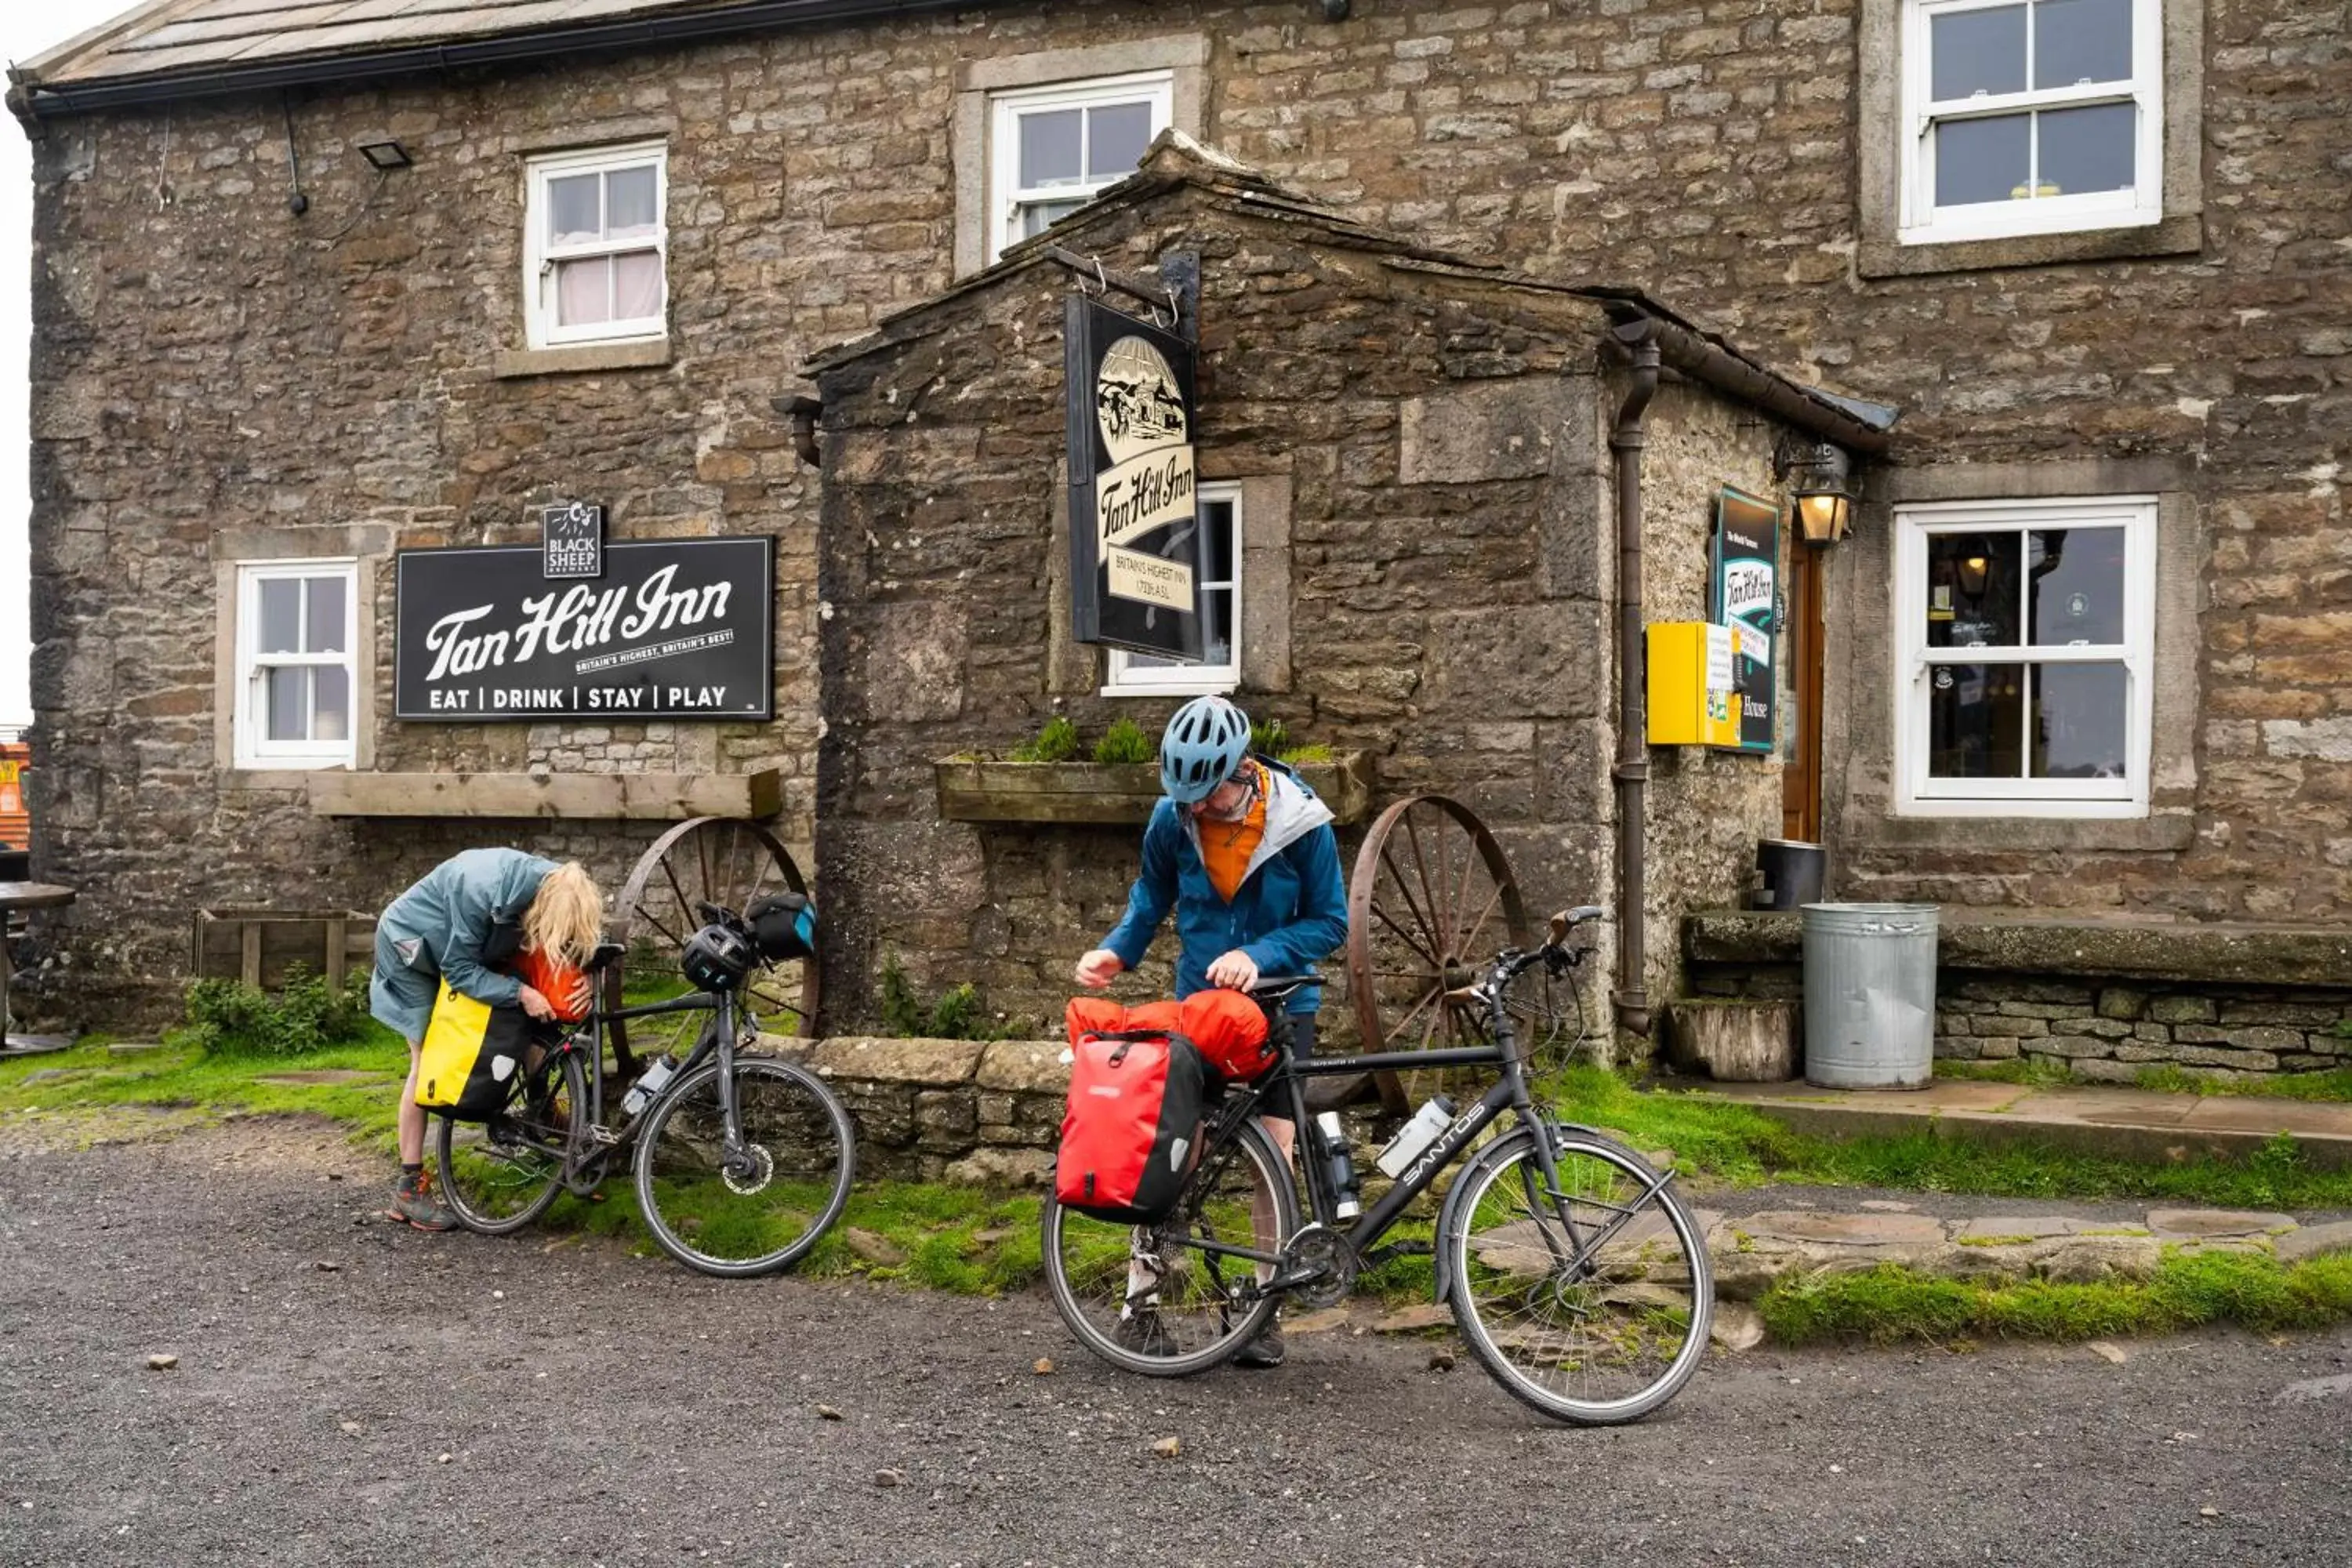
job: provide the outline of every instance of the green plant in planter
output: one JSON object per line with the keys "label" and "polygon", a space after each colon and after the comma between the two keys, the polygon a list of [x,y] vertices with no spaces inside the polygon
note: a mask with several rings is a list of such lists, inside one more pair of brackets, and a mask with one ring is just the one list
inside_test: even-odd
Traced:
{"label": "green plant in planter", "polygon": [[1327,743],[1315,743],[1293,747],[1277,753],[1277,760],[1289,764],[1325,763],[1332,762],[1336,756],[1333,748]]}
{"label": "green plant in planter", "polygon": [[1251,727],[1250,750],[1255,753],[1280,758],[1290,742],[1286,724],[1278,718],[1254,721]]}
{"label": "green plant in planter", "polygon": [[1097,763],[1114,764],[1145,763],[1155,760],[1156,749],[1148,733],[1131,719],[1122,717],[1113,721],[1093,749],[1093,759]]}
{"label": "green plant in planter", "polygon": [[1029,763],[1058,763],[1075,760],[1081,751],[1076,727],[1066,716],[1056,715],[1048,720],[1036,736],[1013,749],[1010,761]]}

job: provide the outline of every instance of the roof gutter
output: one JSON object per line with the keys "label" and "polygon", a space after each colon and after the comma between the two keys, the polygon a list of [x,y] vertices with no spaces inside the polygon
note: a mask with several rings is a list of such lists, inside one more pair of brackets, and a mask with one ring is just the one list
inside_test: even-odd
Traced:
{"label": "roof gutter", "polygon": [[695,12],[559,27],[428,45],[255,65],[229,65],[198,71],[94,82],[86,86],[47,85],[22,70],[12,70],[6,103],[29,130],[45,118],[317,84],[451,70],[465,67],[511,64],[593,51],[625,50],[796,26],[972,7],[973,0],[748,0],[742,4]]}
{"label": "roof gutter", "polygon": [[1883,456],[1892,445],[1888,429],[1713,343],[1687,327],[1626,301],[1612,301],[1607,306],[1616,324],[1616,337],[1628,347],[1644,341],[1655,343],[1664,366],[1736,397],[1808,433],[1853,451]]}

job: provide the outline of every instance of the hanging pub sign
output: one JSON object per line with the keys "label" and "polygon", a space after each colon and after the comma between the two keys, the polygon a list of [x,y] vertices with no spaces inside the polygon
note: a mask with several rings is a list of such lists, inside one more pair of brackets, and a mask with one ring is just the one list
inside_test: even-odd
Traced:
{"label": "hanging pub sign", "polygon": [[1744,626],[1733,661],[1732,688],[1740,696],[1738,750],[1770,752],[1776,742],[1776,646],[1780,617],[1777,571],[1780,510],[1773,504],[1725,486],[1718,494],[1712,541],[1711,619],[1717,624]]}
{"label": "hanging pub sign", "polygon": [[551,584],[543,578],[544,550],[529,546],[404,550],[396,554],[395,714],[401,720],[462,721],[556,718],[765,720],[772,717],[773,541],[758,537],[622,542],[602,546],[600,580]]}
{"label": "hanging pub sign", "polygon": [[1202,658],[1198,528],[1192,435],[1194,422],[1194,346],[1183,338],[1075,294],[1067,300],[1066,353],[1072,594],[1076,639],[1196,664]]}
{"label": "hanging pub sign", "polygon": [[557,503],[541,509],[542,576],[548,580],[594,579],[603,574],[604,515],[602,507],[577,501]]}

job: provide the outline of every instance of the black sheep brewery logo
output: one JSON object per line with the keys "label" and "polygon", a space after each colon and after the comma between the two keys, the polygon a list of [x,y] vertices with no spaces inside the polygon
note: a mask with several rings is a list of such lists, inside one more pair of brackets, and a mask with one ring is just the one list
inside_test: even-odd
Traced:
{"label": "black sheep brewery logo", "polygon": [[1193,449],[1182,391],[1164,353],[1143,337],[1130,334],[1113,341],[1102,356],[1093,395],[1097,424],[1111,466],[1095,477],[1097,521],[1106,595],[1148,606],[1147,627],[1161,614],[1192,615],[1196,604],[1192,555],[1196,523]]}

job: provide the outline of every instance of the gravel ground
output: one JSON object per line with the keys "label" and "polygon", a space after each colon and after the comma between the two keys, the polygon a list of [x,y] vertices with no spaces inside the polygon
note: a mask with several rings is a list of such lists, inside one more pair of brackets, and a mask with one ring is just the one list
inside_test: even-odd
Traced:
{"label": "gravel ground", "polygon": [[1343,1331],[1295,1338],[1286,1369],[1160,1384],[1116,1375],[1075,1349],[1041,1295],[990,1302],[789,1278],[724,1285],[605,1243],[428,1237],[372,1219],[384,1181],[328,1131],[271,1122],[72,1153],[0,1136],[0,1564],[102,1564],[745,1562],[749,1563],[1453,1563],[1549,1560],[1646,1564],[2352,1563],[2352,1331],[2267,1340],[2229,1332],[2130,1343],[2120,1365],[2080,1347],[1989,1346],[1974,1353],[1764,1351],[1714,1361],[1670,1409],[1637,1428],[1592,1433],[1542,1426],[1475,1369],[1429,1370],[1431,1343]]}

